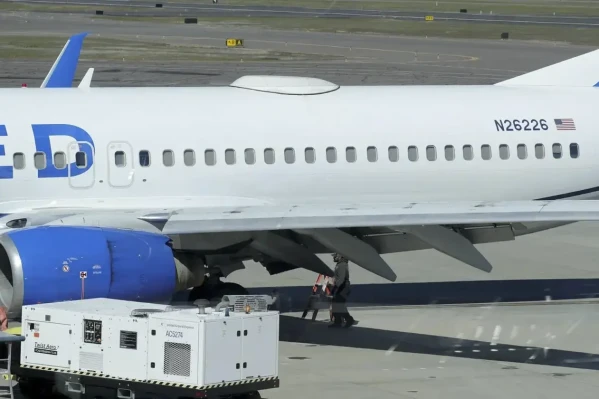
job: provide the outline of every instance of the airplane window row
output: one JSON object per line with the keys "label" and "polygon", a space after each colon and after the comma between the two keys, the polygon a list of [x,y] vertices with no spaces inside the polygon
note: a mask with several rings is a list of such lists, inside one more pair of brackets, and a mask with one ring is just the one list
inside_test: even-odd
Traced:
{"label": "airplane window row", "polygon": [[[56,169],[63,169],[67,167],[67,155],[63,152],[56,152],[53,156],[53,164]],[[35,152],[33,162],[36,169],[41,170],[47,168],[47,161],[45,152]],[[16,170],[24,169],[26,165],[25,153],[18,152],[13,154],[13,165]],[[162,162],[164,166],[170,167],[175,164],[175,155],[173,150],[164,150],[162,154]],[[217,161],[217,152],[213,149],[206,149],[204,153],[204,163],[209,166],[215,165]],[[196,162],[196,155],[194,150],[188,149],[183,152],[183,163],[187,166],[194,166]],[[225,149],[224,154],[224,160],[227,165],[232,165],[238,163],[235,149]],[[87,154],[81,150],[75,153],[75,164],[77,168],[85,168],[87,164]],[[254,149],[248,148],[243,151],[243,159],[246,164],[251,165],[256,163],[256,153]],[[354,147],[345,147],[345,160],[350,163],[356,162],[358,158],[358,150]],[[296,162],[296,154],[294,148],[285,148],[283,152],[283,158],[286,164],[292,164]],[[125,167],[127,164],[125,151],[117,151],[113,154],[116,167]],[[306,163],[316,163],[316,149],[307,146],[304,150],[304,159]],[[437,149],[433,144],[425,147],[425,156],[428,161],[436,161],[438,156]],[[398,162],[400,158],[399,149],[395,145],[387,148],[387,155],[390,162]],[[336,163],[338,155],[336,147],[326,147],[325,156],[328,163]],[[376,147],[370,145],[366,150],[366,159],[370,162],[378,162],[378,151]],[[143,167],[150,167],[150,152],[142,149],[139,153],[139,164]],[[446,145],[443,150],[445,160],[452,161],[456,159],[456,148],[451,145]],[[419,160],[419,150],[417,146],[408,146],[407,151],[407,157],[409,161],[415,162]],[[266,148],[263,153],[265,164],[275,164],[275,150],[271,148]],[[463,145],[462,150],[462,156],[465,161],[474,159],[474,147],[470,145]],[[510,158],[510,146],[502,143],[498,148],[499,159],[506,160]],[[480,152],[482,160],[490,160],[493,156],[491,145],[481,145]],[[520,159],[527,159],[528,155],[527,145],[519,143],[516,147],[516,156]],[[535,159],[545,159],[545,144],[535,144],[534,149]],[[562,145],[555,142],[552,146],[552,154],[554,159],[561,159],[563,155]],[[569,158],[579,158],[579,145],[572,142],[569,146]]]}
{"label": "airplane window row", "polygon": [[[67,166],[67,155],[63,152],[56,152],[53,156],[53,164],[56,169],[65,169]],[[34,167],[39,170],[44,170],[47,166],[46,154],[43,152],[36,152],[33,157]],[[25,154],[21,152],[13,153],[13,167],[18,170],[23,170],[26,166],[26,159]],[[75,163],[76,167],[82,169],[87,166],[87,154],[82,151],[75,152]]]}
{"label": "airplane window row", "polygon": [[[217,161],[217,152],[213,149],[206,149],[204,153],[204,163],[209,166],[215,165]],[[186,166],[194,166],[196,162],[195,150],[188,149],[183,152],[183,161]],[[237,163],[236,149],[225,149],[224,154],[224,162],[229,166]],[[358,150],[354,147],[345,147],[345,161],[352,163],[358,161]],[[256,164],[256,152],[253,148],[244,149],[243,156],[244,162],[249,165]],[[163,165],[169,167],[175,164],[175,156],[173,150],[164,150],[162,156]],[[283,152],[283,160],[288,164],[296,163],[296,153],[294,148],[285,148]],[[325,157],[328,163],[335,163],[338,159],[337,149],[333,147],[327,147],[325,153]],[[314,148],[308,146],[304,151],[304,158],[306,163],[316,163],[316,152]],[[454,146],[448,145],[442,150],[446,161],[452,161],[456,159],[456,150]],[[150,152],[142,149],[139,153],[139,164],[143,167],[150,167]],[[462,150],[462,156],[464,160],[473,160],[475,155],[474,147],[470,145],[463,145]],[[398,162],[400,158],[399,148],[391,145],[387,150],[388,159],[392,162]],[[370,162],[378,162],[378,149],[370,145],[366,150],[366,159]],[[408,146],[407,151],[407,159],[414,162],[419,160],[419,150],[417,146]],[[437,160],[437,149],[433,144],[425,147],[426,160],[433,161]],[[271,148],[266,148],[263,154],[265,164],[275,164],[275,150]],[[510,158],[510,146],[502,143],[498,148],[499,159],[506,160]],[[522,160],[528,158],[527,144],[517,144],[516,149],[516,156]],[[491,145],[481,145],[480,153],[483,160],[490,160],[493,156]],[[545,159],[545,145],[539,143],[534,146],[535,159]],[[555,142],[552,146],[553,158],[560,159],[563,155],[562,145]],[[569,158],[579,158],[579,145],[572,142],[569,146]],[[122,167],[126,165],[124,152],[116,152],[115,157],[115,165]]]}

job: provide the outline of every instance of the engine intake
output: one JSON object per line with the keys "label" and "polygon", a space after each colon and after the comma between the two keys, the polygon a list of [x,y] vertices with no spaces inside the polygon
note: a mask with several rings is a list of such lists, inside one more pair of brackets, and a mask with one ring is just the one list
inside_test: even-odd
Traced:
{"label": "engine intake", "polygon": [[202,284],[204,277],[199,268],[191,268],[175,258],[166,235],[129,230],[92,227],[64,226],[41,226],[8,231],[0,235],[0,305],[5,307],[10,317],[19,316],[23,305],[99,297],[149,302],[168,301],[174,292]]}

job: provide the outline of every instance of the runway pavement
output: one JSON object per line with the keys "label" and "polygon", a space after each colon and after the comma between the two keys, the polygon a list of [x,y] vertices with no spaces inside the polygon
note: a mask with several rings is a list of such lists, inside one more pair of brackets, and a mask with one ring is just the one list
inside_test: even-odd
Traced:
{"label": "runway pavement", "polygon": [[271,399],[313,396],[355,398],[461,398],[515,399],[575,397],[593,398],[599,387],[596,376],[599,365],[599,348],[596,337],[599,332],[599,315],[596,304],[566,304],[465,307],[425,307],[353,311],[353,315],[360,323],[351,331],[330,331],[322,323],[313,323],[295,318],[283,318],[281,324],[281,389],[264,395]]}
{"label": "runway pavement", "polygon": [[[90,37],[114,38],[186,45],[223,46],[227,37],[243,37],[245,48],[341,56],[343,60],[334,62],[283,62],[253,63],[243,62],[241,55],[239,62],[215,63],[129,62],[123,55],[123,61],[116,63],[90,63],[86,61],[85,44],[77,77],[81,78],[89,66],[97,67],[93,84],[104,86],[125,85],[226,85],[244,74],[279,74],[315,76],[341,84],[491,84],[590,51],[591,47],[562,45],[554,43],[482,40],[478,41],[401,37],[296,31],[273,31],[254,27],[226,26],[216,24],[184,25],[110,20],[78,15],[19,12],[0,13],[0,23],[3,35],[59,35],[65,40],[75,32],[90,31]],[[0,58],[0,85],[4,87],[18,87],[24,80],[31,86],[40,84],[50,67],[52,62],[11,61]]]}
{"label": "runway pavement", "polygon": [[[69,1],[29,0],[24,2],[19,0],[7,0],[19,3],[41,4],[90,5],[103,9],[101,7],[135,7],[139,10],[126,12],[112,11],[106,12],[106,15],[134,15],[147,17],[166,16],[186,16],[243,17],[251,16],[256,17],[315,17],[338,18],[389,18],[401,20],[423,20],[425,16],[432,16],[439,21],[448,21],[482,23],[523,24],[582,27],[599,27],[599,17],[566,16],[507,15],[466,13],[454,12],[407,12],[388,10],[326,9],[322,8],[314,9],[299,7],[265,6],[247,6],[219,5],[191,3],[171,3],[158,0],[152,3],[144,1],[83,0]],[[88,13],[88,11],[78,11],[74,10],[73,13]],[[156,8],[155,3],[163,4],[161,8]]]}

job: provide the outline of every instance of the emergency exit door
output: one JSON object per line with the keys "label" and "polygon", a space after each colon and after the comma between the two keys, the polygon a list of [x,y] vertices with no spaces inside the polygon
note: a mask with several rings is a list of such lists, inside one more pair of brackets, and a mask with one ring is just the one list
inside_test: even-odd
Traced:
{"label": "emergency exit door", "polygon": [[108,168],[108,181],[111,186],[116,187],[128,187],[133,183],[134,173],[134,162],[132,148],[130,144],[126,142],[110,142],[108,145],[108,149],[107,154],[108,158],[107,162]]}
{"label": "emergency exit door", "polygon": [[80,189],[93,187],[95,180],[95,161],[94,157],[95,153],[93,146],[87,142],[73,142],[68,145],[66,168],[68,175],[70,187]]}

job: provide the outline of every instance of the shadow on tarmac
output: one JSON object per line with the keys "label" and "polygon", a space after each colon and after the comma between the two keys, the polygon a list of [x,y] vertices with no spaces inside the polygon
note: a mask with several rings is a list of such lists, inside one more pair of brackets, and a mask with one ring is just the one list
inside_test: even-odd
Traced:
{"label": "shadow on tarmac", "polygon": [[551,366],[556,366],[582,369],[599,370],[599,354],[586,353],[555,349],[546,350],[541,347],[498,344],[493,345],[488,342],[415,333],[394,331],[354,326],[349,329],[328,329],[328,323],[282,315],[280,319],[280,341],[327,346],[333,346],[434,355],[452,357]]}
{"label": "shadow on tarmac", "polygon": [[[535,301],[577,299],[590,299],[599,297],[599,279],[541,279],[533,280],[462,281],[446,282],[367,284],[352,284],[352,292],[350,297],[351,307],[386,305],[414,305],[518,302]],[[249,294],[271,294],[277,290],[279,295],[279,311],[284,312],[295,312],[304,310],[312,287],[308,286],[289,286],[287,287],[268,287],[248,288]]]}

